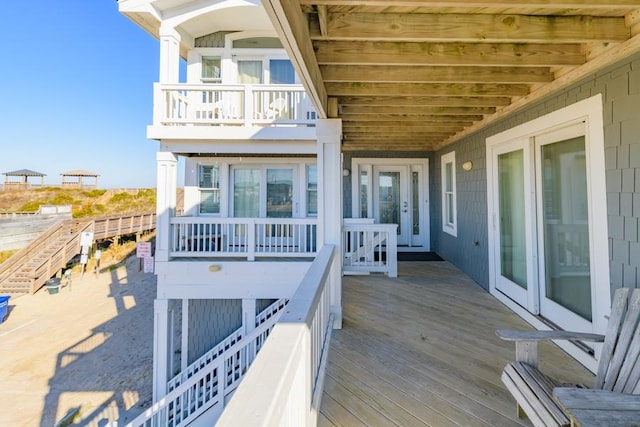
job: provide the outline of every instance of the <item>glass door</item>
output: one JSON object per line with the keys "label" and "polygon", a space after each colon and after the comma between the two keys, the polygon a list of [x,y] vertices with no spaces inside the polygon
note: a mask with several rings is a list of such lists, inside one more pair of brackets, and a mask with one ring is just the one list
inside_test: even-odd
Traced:
{"label": "glass door", "polygon": [[533,313],[537,313],[538,307],[535,291],[535,272],[528,262],[534,252],[533,241],[533,234],[530,228],[532,204],[530,197],[531,191],[531,180],[526,171],[531,169],[525,166],[530,162],[530,144],[528,139],[525,139],[494,148],[493,153],[493,182],[498,196],[493,199],[494,225],[494,258],[496,277],[496,288]]}
{"label": "glass door", "polygon": [[410,235],[411,229],[409,200],[408,168],[404,166],[374,166],[374,184],[373,188],[374,204],[374,217],[378,223],[385,224],[398,224],[397,232],[398,236],[398,245],[409,245],[411,241]]}
{"label": "glass door", "polygon": [[536,137],[536,152],[539,159],[537,166],[538,239],[541,243],[539,248],[540,274],[543,284],[540,288],[540,313],[546,318],[568,329],[590,331],[592,319],[592,299],[590,242],[589,229],[589,207],[586,153],[584,132],[582,123],[562,130]]}

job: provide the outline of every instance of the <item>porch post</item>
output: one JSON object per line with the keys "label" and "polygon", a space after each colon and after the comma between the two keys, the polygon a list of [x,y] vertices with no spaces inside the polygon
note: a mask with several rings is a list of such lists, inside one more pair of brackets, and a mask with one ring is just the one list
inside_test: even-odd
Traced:
{"label": "porch post", "polygon": [[318,184],[319,188],[318,197],[318,235],[319,249],[325,244],[335,245],[335,255],[333,259],[329,280],[331,295],[331,311],[334,316],[334,329],[340,329],[342,325],[342,306],[341,302],[342,282],[342,249],[341,245],[342,235],[342,202],[341,143],[342,124],[340,119],[323,119],[316,122],[316,126],[318,150]]}
{"label": "porch post", "polygon": [[156,241],[155,262],[167,262],[169,257],[170,218],[175,215],[177,183],[177,158],[173,153],[167,152],[157,152],[157,196]]}
{"label": "porch post", "polygon": [[185,370],[188,366],[189,339],[189,299],[182,299],[182,314],[181,337],[181,371]]}
{"label": "porch post", "polygon": [[154,320],[153,375],[153,401],[155,402],[162,397],[166,395],[166,387],[168,379],[170,363],[171,341],[169,334],[172,333],[170,322],[171,316],[169,315],[170,305],[168,299],[156,299],[154,302]]}
{"label": "porch post", "polygon": [[246,299],[246,298],[242,300],[242,311],[243,313],[242,318],[244,334],[246,335],[251,332],[255,329],[256,315],[256,299]]}
{"label": "porch post", "polygon": [[179,33],[172,27],[165,25],[161,25],[160,30],[160,60],[159,83],[178,83],[179,81],[180,44],[181,38]]}

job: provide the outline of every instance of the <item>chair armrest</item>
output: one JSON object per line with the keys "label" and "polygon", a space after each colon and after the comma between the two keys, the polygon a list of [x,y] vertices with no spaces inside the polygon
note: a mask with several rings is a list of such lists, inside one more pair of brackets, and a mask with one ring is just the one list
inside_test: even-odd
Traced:
{"label": "chair armrest", "polygon": [[599,410],[617,411],[634,410],[640,412],[640,395],[623,393],[598,389],[584,389],[568,387],[557,387],[553,389],[553,395],[555,400],[568,410],[574,409]]}
{"label": "chair armrest", "polygon": [[572,340],[598,342],[604,342],[604,335],[566,331],[559,331],[517,330],[506,330],[502,329],[496,331],[496,335],[502,339],[508,341],[531,341],[554,340]]}
{"label": "chair armrest", "polygon": [[573,340],[603,342],[604,336],[595,334],[561,331],[516,330],[497,330],[496,335],[502,339],[508,341],[515,341],[515,360],[519,362],[524,362],[536,367],[538,366],[538,348],[537,350],[538,341],[549,340]]}

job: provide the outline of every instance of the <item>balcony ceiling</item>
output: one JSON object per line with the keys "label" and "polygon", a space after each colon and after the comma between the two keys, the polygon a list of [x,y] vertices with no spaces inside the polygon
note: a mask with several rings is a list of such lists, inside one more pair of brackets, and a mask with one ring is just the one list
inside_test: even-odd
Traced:
{"label": "balcony ceiling", "polygon": [[343,122],[343,150],[435,150],[479,129],[489,123],[595,72],[599,69],[640,49],[637,34],[640,28],[640,1],[621,0],[509,1],[449,0],[262,0],[280,36],[296,42],[287,46],[302,79],[323,117],[340,117]]}

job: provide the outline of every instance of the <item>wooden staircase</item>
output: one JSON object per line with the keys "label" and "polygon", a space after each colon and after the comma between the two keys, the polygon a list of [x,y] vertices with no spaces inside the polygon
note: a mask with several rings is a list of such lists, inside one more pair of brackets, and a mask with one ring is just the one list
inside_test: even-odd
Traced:
{"label": "wooden staircase", "polygon": [[72,258],[80,253],[80,237],[83,232],[93,232],[95,241],[120,235],[139,233],[155,229],[155,212],[129,215],[81,220],[72,219],[59,221],[35,239],[26,247],[22,249],[0,265],[0,294],[17,294],[34,293],[42,287],[47,281],[58,273]]}
{"label": "wooden staircase", "polygon": [[7,294],[15,294],[34,293],[44,285],[46,281],[52,277],[61,269],[76,255],[80,252],[80,234],[92,225],[93,220],[86,220],[82,222],[75,220],[62,220],[52,226],[26,247],[19,251],[6,261],[0,265],[0,293]]}

